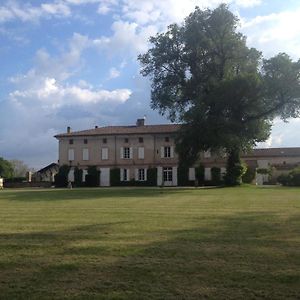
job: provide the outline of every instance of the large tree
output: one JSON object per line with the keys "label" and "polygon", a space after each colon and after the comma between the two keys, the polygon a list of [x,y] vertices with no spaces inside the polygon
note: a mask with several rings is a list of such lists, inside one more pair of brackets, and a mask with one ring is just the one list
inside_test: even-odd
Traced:
{"label": "large tree", "polygon": [[227,5],[223,4],[213,10],[202,10],[198,8],[186,18],[182,25],[173,24],[169,26],[167,31],[150,38],[152,46],[147,53],[138,56],[142,66],[141,73],[145,76],[150,76],[152,81],[151,100],[152,108],[169,117],[170,121],[183,123],[177,141],[177,149],[181,163],[191,164],[197,160],[201,151],[225,151],[228,155],[227,184],[236,184],[240,175],[240,153],[267,139],[270,134],[273,118],[279,117],[285,120],[299,115],[300,103],[300,62],[294,62],[287,54],[281,53],[271,59],[263,59],[261,52],[246,45],[246,37],[237,31],[238,23],[238,18],[230,12]]}
{"label": "large tree", "polygon": [[10,178],[13,177],[13,167],[12,165],[9,161],[4,159],[5,158],[0,157],[0,177],[6,178]]}

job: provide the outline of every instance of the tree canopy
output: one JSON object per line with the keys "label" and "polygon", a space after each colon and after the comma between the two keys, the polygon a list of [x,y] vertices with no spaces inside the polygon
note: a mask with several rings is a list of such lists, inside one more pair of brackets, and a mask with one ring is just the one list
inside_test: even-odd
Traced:
{"label": "tree canopy", "polygon": [[12,165],[9,161],[4,159],[5,158],[0,157],[0,177],[6,178],[10,178],[13,177],[13,167]]}
{"label": "tree canopy", "polygon": [[174,24],[170,25],[167,31],[150,38],[152,46],[145,54],[139,55],[138,59],[142,66],[141,73],[145,76],[150,76],[152,82],[151,91],[151,106],[172,121],[182,122],[182,127],[177,140],[177,151],[186,164],[192,164],[198,157],[201,150],[224,150],[238,160],[240,151],[245,150],[267,139],[270,133],[273,119],[277,117],[286,120],[291,117],[298,117],[300,110],[300,61],[294,62],[286,53],[281,53],[269,59],[264,59],[261,52],[254,48],[249,48],[246,43],[246,37],[237,30],[239,20],[228,8],[224,3],[214,10],[197,8],[187,17],[182,25]]}

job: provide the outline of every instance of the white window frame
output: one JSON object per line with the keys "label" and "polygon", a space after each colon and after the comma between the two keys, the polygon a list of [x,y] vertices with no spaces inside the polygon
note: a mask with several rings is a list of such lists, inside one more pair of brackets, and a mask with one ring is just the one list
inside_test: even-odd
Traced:
{"label": "white window frame", "polygon": [[108,148],[106,147],[104,148],[102,148],[101,151],[101,160],[108,160]]}
{"label": "white window frame", "polygon": [[173,171],[172,167],[164,167],[163,170],[163,181],[166,182],[172,182],[173,180]]}
{"label": "white window frame", "polygon": [[148,180],[146,178],[146,171],[147,173],[146,169],[142,168],[138,169],[138,176],[137,180],[140,181],[144,181]]}
{"label": "white window frame", "polygon": [[126,159],[132,159],[133,155],[133,152],[132,147],[121,147],[121,158]]}
{"label": "white window frame", "polygon": [[120,171],[120,180],[123,181],[129,181],[130,179],[130,170],[125,168],[121,168]]}
{"label": "white window frame", "polygon": [[209,149],[208,151],[204,151],[204,158],[210,158],[211,157],[211,153]]}

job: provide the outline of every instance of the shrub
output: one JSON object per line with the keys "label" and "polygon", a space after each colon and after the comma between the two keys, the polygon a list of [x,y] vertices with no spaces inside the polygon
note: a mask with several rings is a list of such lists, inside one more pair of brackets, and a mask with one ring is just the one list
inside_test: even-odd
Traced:
{"label": "shrub", "polygon": [[68,183],[68,175],[70,170],[70,166],[66,165],[62,165],[59,169],[58,173],[55,176],[55,187],[67,187]]}
{"label": "shrub", "polygon": [[281,174],[277,179],[278,182],[285,186],[300,186],[300,169],[299,167],[294,169],[287,174]]}
{"label": "shrub", "polygon": [[189,181],[188,177],[189,169],[186,167],[185,167],[181,166],[183,167],[178,167],[177,171],[178,183],[179,186],[185,186],[189,185]]}
{"label": "shrub", "polygon": [[249,183],[249,184],[253,182],[255,178],[256,174],[256,169],[252,167],[250,167],[248,166],[246,171],[244,175],[243,174],[242,179],[243,183]]}
{"label": "shrub", "polygon": [[198,184],[202,185],[204,184],[204,180],[205,176],[204,178],[205,173],[205,169],[203,165],[199,165],[199,166],[195,168],[195,175],[196,179],[198,182]]}
{"label": "shrub", "polygon": [[74,172],[74,182],[75,186],[79,187],[82,186],[83,180],[82,175],[83,177],[83,170],[78,168],[79,167],[75,167]]}
{"label": "shrub", "polygon": [[110,182],[111,186],[119,186],[120,184],[120,169],[118,168],[113,168],[115,169],[110,169]]}
{"label": "shrub", "polygon": [[222,181],[221,180],[221,169],[218,167],[212,167],[211,170],[211,174],[212,178],[211,183],[214,185],[220,185]]}
{"label": "shrub", "polygon": [[100,185],[100,171],[98,171],[96,166],[89,166],[87,172],[86,179],[85,177],[86,185],[86,186],[91,187],[95,187]]}
{"label": "shrub", "polygon": [[152,186],[156,186],[157,184],[157,168],[149,168],[147,171],[147,185]]}

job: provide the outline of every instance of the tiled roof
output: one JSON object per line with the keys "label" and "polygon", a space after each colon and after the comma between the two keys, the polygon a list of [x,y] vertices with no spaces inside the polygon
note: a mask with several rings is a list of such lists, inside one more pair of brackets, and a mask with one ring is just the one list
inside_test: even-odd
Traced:
{"label": "tiled roof", "polygon": [[300,147],[291,147],[289,148],[268,148],[254,149],[250,152],[246,154],[243,155],[243,157],[281,157],[286,156],[290,157],[295,156],[300,156]]}
{"label": "tiled roof", "polygon": [[146,134],[163,133],[168,134],[177,132],[181,126],[178,124],[166,124],[162,125],[154,125],[132,126],[112,126],[102,127],[86,130],[59,134],[54,136],[57,138],[67,137],[80,136],[86,136],[109,135],[115,135],[142,134]]}

